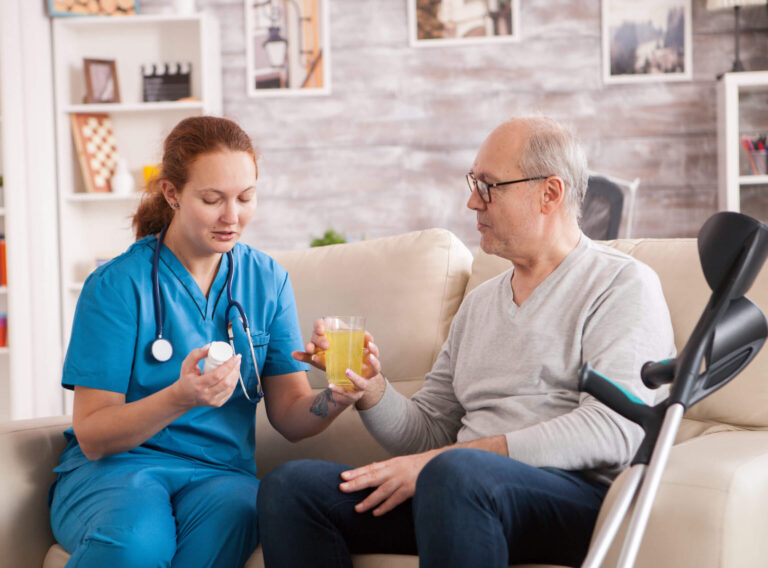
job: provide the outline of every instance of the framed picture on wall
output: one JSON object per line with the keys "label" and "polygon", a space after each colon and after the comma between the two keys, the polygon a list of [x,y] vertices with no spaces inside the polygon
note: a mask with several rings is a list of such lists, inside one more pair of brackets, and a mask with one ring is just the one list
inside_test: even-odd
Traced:
{"label": "framed picture on wall", "polygon": [[692,76],[692,17],[691,0],[602,0],[603,79],[607,83],[623,83],[647,81],[671,81],[690,80]]}
{"label": "framed picture on wall", "polygon": [[293,0],[244,0],[246,41],[246,76],[247,92],[249,96],[300,95],[325,94],[330,93],[330,50],[328,16],[328,0],[307,0],[300,2]]}
{"label": "framed picture on wall", "polygon": [[517,41],[519,37],[519,0],[407,0],[409,17],[409,38],[411,46],[441,46],[453,44],[482,43],[504,41]]}

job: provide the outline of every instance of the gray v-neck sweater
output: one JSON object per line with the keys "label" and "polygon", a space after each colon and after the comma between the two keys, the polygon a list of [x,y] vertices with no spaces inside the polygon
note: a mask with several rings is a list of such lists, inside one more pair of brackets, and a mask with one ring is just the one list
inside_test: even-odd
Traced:
{"label": "gray v-neck sweater", "polygon": [[482,284],[465,298],[451,325],[449,335],[421,389],[408,400],[388,384],[384,395],[377,405],[360,413],[367,428],[386,449],[395,454],[406,454],[496,435],[505,435],[509,456],[534,466],[583,471],[604,482],[609,482],[629,463],[642,439],[642,430],[585,393],[577,391],[578,368],[585,362],[650,404],[656,395],[642,384],[638,374],[643,363],[675,356],[672,326],[658,277],[649,267],[627,255],[595,243],[583,235],[578,245],[519,307],[514,303],[511,285],[512,269]]}

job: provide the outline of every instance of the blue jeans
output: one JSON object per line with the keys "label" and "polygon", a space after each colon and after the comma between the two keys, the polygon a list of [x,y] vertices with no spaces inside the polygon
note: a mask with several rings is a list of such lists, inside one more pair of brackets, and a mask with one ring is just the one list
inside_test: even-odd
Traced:
{"label": "blue jeans", "polygon": [[359,553],[419,554],[421,567],[506,567],[511,563],[547,563],[576,566],[583,559],[607,487],[580,474],[551,468],[536,468],[506,457],[475,449],[457,449],[442,453],[428,463],[418,477],[414,498],[381,517],[355,512],[353,507],[372,491],[344,494],[338,488],[341,472],[350,468],[344,465],[312,460],[295,461],[280,466],[262,481],[259,498],[259,528],[267,567],[289,568],[316,565],[327,567],[352,567],[350,554]]}
{"label": "blue jeans", "polygon": [[176,456],[130,456],[124,454],[100,459],[60,475],[55,485],[51,507],[51,524],[55,538],[72,555],[66,568],[154,568],[181,567],[210,568],[243,566],[258,544],[256,515],[259,480],[253,475],[217,469]]}

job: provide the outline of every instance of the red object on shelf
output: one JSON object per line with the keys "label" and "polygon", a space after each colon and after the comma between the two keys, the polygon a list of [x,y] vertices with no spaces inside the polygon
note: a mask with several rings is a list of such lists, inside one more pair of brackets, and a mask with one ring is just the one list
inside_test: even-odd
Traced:
{"label": "red object on shelf", "polygon": [[6,243],[4,238],[0,238],[0,286],[7,286],[6,249]]}
{"label": "red object on shelf", "polygon": [[0,316],[0,347],[7,347],[7,316],[3,312]]}

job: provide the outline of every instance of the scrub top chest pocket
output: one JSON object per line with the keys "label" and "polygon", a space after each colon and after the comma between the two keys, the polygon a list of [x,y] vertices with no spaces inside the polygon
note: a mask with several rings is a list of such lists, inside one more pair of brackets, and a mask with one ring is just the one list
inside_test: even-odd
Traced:
{"label": "scrub top chest pocket", "polygon": [[[250,344],[243,329],[239,326],[233,326],[233,342],[236,354],[242,354],[240,373],[243,381],[243,387],[246,391],[248,398],[255,402],[262,396],[260,382],[265,366],[270,338],[270,333],[258,331],[250,333]],[[253,347],[253,353],[251,353],[251,343]]]}

